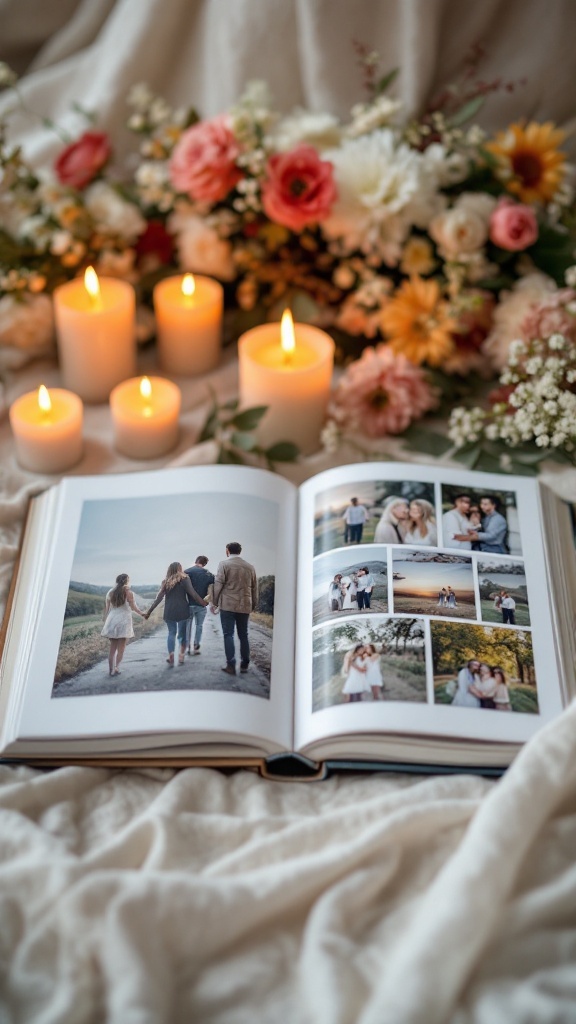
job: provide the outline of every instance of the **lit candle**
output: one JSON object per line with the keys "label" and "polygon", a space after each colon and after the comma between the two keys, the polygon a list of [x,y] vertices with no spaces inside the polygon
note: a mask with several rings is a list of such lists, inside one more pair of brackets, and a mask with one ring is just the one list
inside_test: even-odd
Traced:
{"label": "lit candle", "polygon": [[122,454],[135,459],[150,459],[159,457],[169,451],[176,445],[179,435],[179,418],[181,403],[181,390],[171,381],[158,377],[144,377],[127,380],[116,386],[109,397],[114,431],[115,446]]}
{"label": "lit candle", "polygon": [[14,437],[18,462],[24,468],[34,472],[50,474],[64,471],[77,463],[82,456],[83,448],[82,434],[83,406],[81,399],[70,391],[58,388],[49,391],[42,384],[38,390],[24,394],[13,403],[9,412],[10,422]]}
{"label": "lit candle", "polygon": [[266,324],[252,329],[239,338],[240,401],[243,408],[265,405],[269,407],[257,430],[259,442],[268,447],[281,439],[295,442],[304,453],[314,451],[318,446],[320,433],[330,392],[334,353],[334,342],[326,333],[313,326],[293,323],[289,310],[284,312],[280,332],[277,323]]}
{"label": "lit candle", "polygon": [[77,278],[57,288],[54,293],[54,305],[60,362],[64,383],[88,402],[106,402],[113,387],[136,372],[135,306],[134,288],[127,282],[112,278],[99,278],[90,266],[86,271],[83,279]]}
{"label": "lit candle", "polygon": [[165,278],[155,286],[153,296],[156,319],[159,357],[162,367],[171,374],[189,376],[203,373],[215,368],[220,358],[223,308],[223,289],[220,283],[208,277],[189,274]]}

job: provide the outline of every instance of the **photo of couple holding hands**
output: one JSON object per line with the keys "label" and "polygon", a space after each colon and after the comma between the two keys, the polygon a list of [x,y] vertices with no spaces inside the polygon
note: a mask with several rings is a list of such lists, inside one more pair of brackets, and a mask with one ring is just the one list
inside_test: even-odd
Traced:
{"label": "photo of couple holding hands", "polygon": [[164,603],[163,617],[167,627],[167,663],[170,668],[174,667],[176,642],[179,646],[178,665],[184,665],[186,653],[192,654],[192,632],[194,628],[193,653],[200,654],[202,631],[207,613],[220,619],[226,663],[221,670],[230,675],[236,675],[235,630],[238,635],[240,650],[240,673],[248,671],[250,660],[250,646],[248,634],[249,615],[256,608],[258,600],[258,582],[255,567],[241,557],[242,546],[237,542],[230,542],[226,547],[226,560],[220,562],[215,576],[207,570],[208,558],[203,555],[198,556],[193,566],[185,570],[180,562],[170,562],[157,595],[146,611],[138,608],[128,574],[122,573],[117,576],[115,586],[107,592],[105,604],[106,619],[101,634],[110,640],[108,664],[110,676],[118,676],[128,639],[135,637],[131,614],[136,614],[147,620],[156,607]]}

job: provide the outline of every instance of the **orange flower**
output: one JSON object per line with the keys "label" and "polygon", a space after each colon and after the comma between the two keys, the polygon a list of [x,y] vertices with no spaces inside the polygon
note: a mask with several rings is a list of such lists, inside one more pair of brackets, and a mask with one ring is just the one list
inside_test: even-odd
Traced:
{"label": "orange flower", "polygon": [[451,333],[456,327],[456,321],[449,317],[447,303],[441,299],[440,288],[436,280],[424,280],[416,275],[403,282],[393,298],[386,305],[382,314],[382,325],[394,352],[404,354],[412,363],[419,364],[426,362],[433,366],[439,366],[453,351],[454,343]]}
{"label": "orange flower", "polygon": [[529,122],[528,124],[514,123],[504,132],[498,133],[494,141],[486,144],[486,149],[496,158],[498,165],[497,174],[504,183],[507,190],[517,196],[521,202],[530,203],[537,202],[548,203],[553,199],[564,177],[566,157],[559,147],[566,137],[566,133],[556,128],[552,122],[541,123]]}

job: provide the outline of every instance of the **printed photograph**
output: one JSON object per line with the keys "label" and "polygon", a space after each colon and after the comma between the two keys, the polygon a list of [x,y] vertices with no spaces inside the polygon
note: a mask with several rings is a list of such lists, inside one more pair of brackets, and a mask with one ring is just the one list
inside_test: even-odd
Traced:
{"label": "printed photograph", "polygon": [[316,498],[314,533],[314,555],[344,546],[352,546],[363,543],[404,544],[415,546],[437,546],[437,528],[433,484],[413,481],[367,481],[362,483],[341,485],[319,494]]}
{"label": "printed photograph", "polygon": [[496,626],[486,626],[432,621],[430,625],[432,644],[435,693],[435,702],[461,708],[486,709],[502,712],[537,714],[539,710],[531,634],[520,630],[512,630]]}
{"label": "printed photograph", "polygon": [[393,558],[393,607],[394,613],[476,619],[476,614],[472,562],[470,557],[425,550],[409,551],[395,550]]}
{"label": "printed photograph", "polygon": [[493,560],[479,560],[477,565],[482,621],[507,625],[530,626],[530,620],[524,564],[520,562]]}
{"label": "printed photograph", "polygon": [[426,675],[424,637],[424,622],[415,618],[387,618],[379,616],[370,616],[364,619],[330,624],[315,631],[313,643],[313,712],[338,704],[383,701],[426,702]]}
{"label": "printed photograph", "polygon": [[477,551],[495,554],[522,555],[516,497],[514,491],[492,491],[460,487],[455,485],[442,485],[442,518],[440,542],[443,547]]}
{"label": "printed photograph", "polygon": [[[316,559],[314,563],[313,596],[313,624],[332,617],[342,618],[347,614],[387,611],[387,577],[386,548],[377,553],[372,545],[363,549],[355,548],[354,553],[357,557],[357,561],[352,562],[350,558],[352,552],[348,550],[338,550]],[[374,556],[379,554],[380,558]]]}
{"label": "printed photograph", "polygon": [[235,691],[269,699],[274,606],[275,556],[277,541],[277,504],[251,496],[202,493],[84,502],[72,569],[52,695],[55,699],[88,695],[186,689]]}

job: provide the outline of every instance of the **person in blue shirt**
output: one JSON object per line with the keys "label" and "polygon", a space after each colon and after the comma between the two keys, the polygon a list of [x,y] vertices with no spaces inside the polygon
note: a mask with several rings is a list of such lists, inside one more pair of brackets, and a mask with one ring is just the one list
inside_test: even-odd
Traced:
{"label": "person in blue shirt", "polygon": [[497,510],[497,499],[491,495],[481,497],[480,506],[482,514],[481,529],[472,532],[468,535],[472,541],[478,541],[481,551],[485,552],[506,554],[509,550],[506,542],[508,529],[506,518]]}

